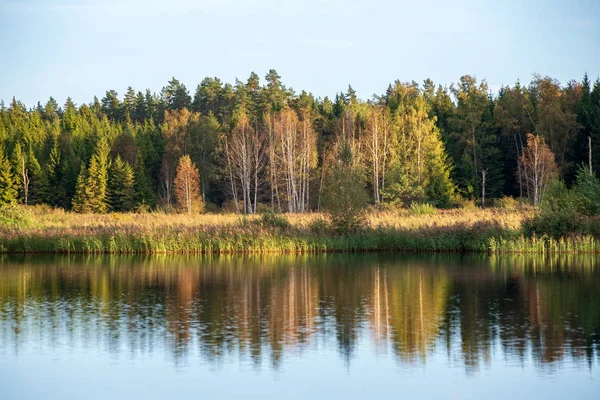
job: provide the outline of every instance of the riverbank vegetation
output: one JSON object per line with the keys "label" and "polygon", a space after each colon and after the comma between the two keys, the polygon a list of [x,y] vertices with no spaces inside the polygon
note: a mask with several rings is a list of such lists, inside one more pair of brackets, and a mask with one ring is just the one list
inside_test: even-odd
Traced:
{"label": "riverbank vegetation", "polygon": [[301,252],[358,250],[549,251],[555,249],[596,250],[599,183],[595,177],[600,165],[600,80],[592,85],[588,78],[563,84],[551,78],[535,75],[530,85],[505,86],[492,96],[486,83],[466,74],[447,88],[425,79],[424,83],[394,81],[383,94],[361,101],[351,87],[329,99],[287,88],[273,69],[262,84],[256,74],[232,85],[211,77],[203,80],[192,96],[184,84],[173,78],[159,93],[127,91],[122,100],[114,90],[79,107],[69,98],[62,107],[54,100],[28,108],[14,97],[8,106],[0,103],[0,243],[1,251],[102,252]]}
{"label": "riverbank vegetation", "polygon": [[[13,253],[26,252],[71,253],[293,253],[355,251],[385,251],[389,250],[412,251],[507,251],[512,243],[519,243],[523,225],[535,214],[531,207],[513,210],[495,208],[438,210],[426,215],[415,209],[372,212],[363,214],[362,227],[341,235],[326,214],[267,214],[246,216],[235,214],[168,214],[160,212],[137,214],[130,213],[94,214],[81,214],[40,206],[2,208],[0,215],[0,251]],[[540,250],[540,244],[536,242],[535,252]],[[523,246],[519,251],[527,251],[529,247]]]}

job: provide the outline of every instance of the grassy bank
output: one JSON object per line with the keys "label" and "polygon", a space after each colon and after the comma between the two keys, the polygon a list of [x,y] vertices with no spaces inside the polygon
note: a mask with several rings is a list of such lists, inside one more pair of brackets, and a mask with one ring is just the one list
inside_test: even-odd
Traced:
{"label": "grassy bank", "polygon": [[0,252],[9,253],[164,253],[295,253],[357,251],[469,251],[501,253],[506,252],[563,252],[600,251],[600,243],[589,236],[558,241],[545,238],[524,238],[520,233],[524,222],[533,215],[531,210],[473,209],[438,210],[431,214],[422,215],[409,210],[370,213],[363,229],[350,235],[340,235],[331,230],[324,216],[320,214],[245,217],[233,214],[205,214],[193,216],[161,213],[92,215],[71,213],[42,207],[17,207],[0,212]]}

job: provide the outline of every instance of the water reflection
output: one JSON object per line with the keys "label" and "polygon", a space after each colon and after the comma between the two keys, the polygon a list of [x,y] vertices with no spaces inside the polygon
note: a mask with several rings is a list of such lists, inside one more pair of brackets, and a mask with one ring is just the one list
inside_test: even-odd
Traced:
{"label": "water reflection", "polygon": [[512,257],[406,256],[390,255],[339,255],[272,257],[117,257],[3,258],[0,264],[0,352],[18,354],[21,348],[34,345],[43,350],[67,351],[74,348],[99,348],[121,358],[165,351],[177,366],[195,361],[195,357],[217,365],[229,359],[249,360],[259,369],[265,360],[276,370],[285,355],[319,351],[319,347],[334,343],[344,364],[351,369],[358,347],[367,345],[374,354],[392,354],[398,363],[409,368],[426,364],[433,355],[445,355],[448,364],[461,366],[469,375],[494,362],[532,364],[542,371],[553,371],[565,362],[592,367],[598,358],[600,339],[600,258],[571,256],[550,258]]}

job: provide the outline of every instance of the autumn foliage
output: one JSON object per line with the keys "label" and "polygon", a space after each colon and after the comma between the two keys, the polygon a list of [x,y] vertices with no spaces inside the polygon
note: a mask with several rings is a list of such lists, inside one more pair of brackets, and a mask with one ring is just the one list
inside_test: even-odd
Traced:
{"label": "autumn foliage", "polygon": [[189,156],[185,155],[179,159],[176,176],[174,182],[176,203],[179,209],[183,212],[187,212],[188,214],[201,212],[204,207],[204,203],[200,195],[200,183],[199,172],[192,162]]}

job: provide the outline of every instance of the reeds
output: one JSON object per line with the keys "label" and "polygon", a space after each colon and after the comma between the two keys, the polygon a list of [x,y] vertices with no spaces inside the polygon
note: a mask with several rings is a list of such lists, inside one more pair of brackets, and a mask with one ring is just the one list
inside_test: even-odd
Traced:
{"label": "reeds", "polygon": [[556,240],[544,237],[527,238],[521,235],[521,228],[524,221],[532,215],[532,210],[472,209],[438,210],[433,214],[419,214],[406,210],[368,213],[366,227],[347,235],[340,235],[330,229],[323,214],[291,214],[243,217],[235,214],[205,214],[197,215],[156,213],[138,214],[78,214],[39,207],[21,207],[14,217],[4,215],[6,223],[0,223],[0,253],[70,253],[159,254],[300,253],[382,251],[445,252],[534,253],[600,251],[600,242],[591,237],[571,238]]}

